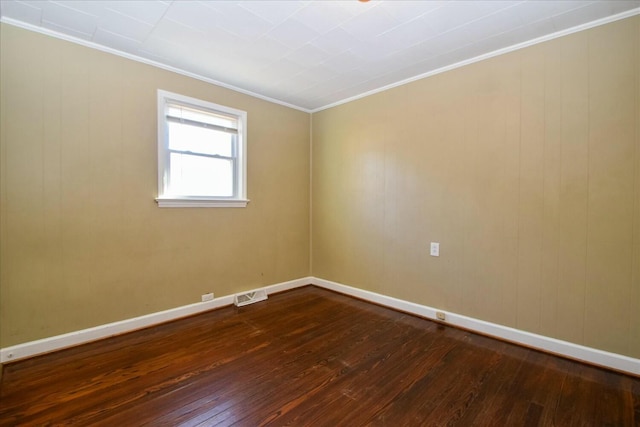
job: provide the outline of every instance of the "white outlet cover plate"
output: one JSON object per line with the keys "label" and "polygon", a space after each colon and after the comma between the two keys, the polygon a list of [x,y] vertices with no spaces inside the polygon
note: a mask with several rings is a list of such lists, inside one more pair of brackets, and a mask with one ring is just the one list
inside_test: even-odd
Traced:
{"label": "white outlet cover plate", "polygon": [[430,255],[433,256],[439,256],[439,243],[437,242],[431,242],[430,247]]}

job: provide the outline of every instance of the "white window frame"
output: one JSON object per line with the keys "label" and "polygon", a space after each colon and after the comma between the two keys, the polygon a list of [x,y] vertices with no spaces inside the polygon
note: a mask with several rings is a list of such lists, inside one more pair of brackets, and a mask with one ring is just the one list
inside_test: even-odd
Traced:
{"label": "white window frame", "polygon": [[[248,201],[246,187],[246,173],[247,155],[246,150],[247,112],[190,97],[158,89],[157,95],[158,99],[157,107],[158,141],[158,196],[156,200],[159,207],[246,207]],[[169,157],[170,153],[166,109],[168,103],[175,103],[207,112],[218,113],[235,117],[238,121],[237,150],[233,180],[234,194],[230,197],[196,196],[177,194],[169,194],[168,190],[170,171]]]}

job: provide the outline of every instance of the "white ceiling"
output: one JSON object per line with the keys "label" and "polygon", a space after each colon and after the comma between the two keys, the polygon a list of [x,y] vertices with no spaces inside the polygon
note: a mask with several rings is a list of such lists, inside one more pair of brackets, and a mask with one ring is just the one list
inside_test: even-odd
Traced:
{"label": "white ceiling", "polygon": [[0,13],[2,21],[81,42],[103,46],[210,80],[308,111],[312,111],[499,50],[597,21],[640,13],[640,0],[560,1],[532,0],[462,1],[458,0],[428,1],[374,0],[366,3],[355,0],[343,1],[228,1],[162,1],[0,0]]}

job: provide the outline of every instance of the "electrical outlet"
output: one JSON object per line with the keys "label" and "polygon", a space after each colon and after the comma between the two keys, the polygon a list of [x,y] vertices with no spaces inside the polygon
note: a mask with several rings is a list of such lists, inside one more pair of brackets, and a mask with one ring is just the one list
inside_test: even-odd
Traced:
{"label": "electrical outlet", "polygon": [[436,314],[436,318],[441,321],[445,321],[446,319],[445,313],[443,312],[437,311]]}
{"label": "electrical outlet", "polygon": [[437,242],[431,242],[430,245],[430,255],[436,257],[440,256],[439,255],[439,243]]}
{"label": "electrical outlet", "polygon": [[214,299],[214,294],[212,293],[202,294],[202,302],[210,301]]}

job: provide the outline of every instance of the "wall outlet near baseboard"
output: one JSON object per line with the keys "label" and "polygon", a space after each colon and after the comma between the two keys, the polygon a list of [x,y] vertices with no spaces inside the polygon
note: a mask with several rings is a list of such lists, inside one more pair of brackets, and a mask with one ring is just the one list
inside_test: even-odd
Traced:
{"label": "wall outlet near baseboard", "polygon": [[438,311],[436,313],[436,318],[441,321],[446,321],[446,316],[444,312]]}
{"label": "wall outlet near baseboard", "polygon": [[214,298],[214,294],[212,293],[206,293],[208,294],[203,294],[201,298],[202,298],[202,302],[212,301]]}

